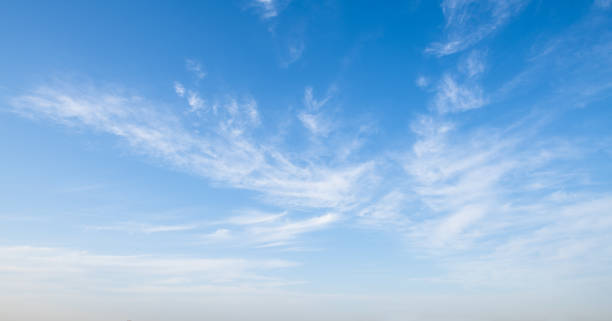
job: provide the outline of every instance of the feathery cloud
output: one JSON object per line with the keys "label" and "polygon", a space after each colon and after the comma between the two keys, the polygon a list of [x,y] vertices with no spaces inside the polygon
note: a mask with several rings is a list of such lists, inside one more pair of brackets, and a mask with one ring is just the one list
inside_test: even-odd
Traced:
{"label": "feathery cloud", "polygon": [[103,231],[120,231],[132,233],[144,233],[151,234],[149,233],[171,232],[175,232],[193,230],[199,226],[195,224],[167,225],[162,225],[142,224],[127,222],[119,224],[103,226],[88,226],[87,229]]}
{"label": "feathery cloud", "polygon": [[456,80],[451,76],[447,74],[442,79],[438,85],[436,97],[434,102],[434,106],[437,111],[442,114],[449,113],[460,112],[483,107],[486,103],[482,89],[477,85],[458,84]]}
{"label": "feathery cloud", "polygon": [[437,56],[444,56],[453,54],[466,49],[479,42],[493,33],[505,24],[525,6],[528,0],[487,0],[483,1],[467,0],[444,0],[441,5],[446,22],[445,29],[445,41],[432,43],[425,51]]}
{"label": "feathery cloud", "polygon": [[279,0],[252,0],[252,6],[258,10],[260,15],[262,19],[270,19],[276,17],[288,1],[279,2]]}
{"label": "feathery cloud", "polygon": [[[215,223],[213,224],[223,226],[211,233],[201,236],[205,241],[228,242],[238,243],[260,247],[274,247],[290,245],[295,243],[297,238],[304,234],[318,231],[327,228],[339,220],[340,216],[334,213],[312,216],[308,218],[299,220],[292,220],[286,217],[287,213],[276,213],[270,214],[255,212],[236,216]],[[235,236],[230,238],[230,233]]]}
{"label": "feathery cloud", "polygon": [[[0,253],[3,259],[0,263],[0,271],[3,271],[2,282],[11,291],[21,291],[33,285],[37,285],[59,291],[71,288],[86,290],[81,288],[85,283],[88,290],[95,289],[101,291],[123,291],[136,286],[192,287],[196,288],[207,285],[217,285],[234,286],[247,283],[252,286],[266,286],[266,282],[277,283],[278,280],[259,274],[267,271],[294,267],[298,263],[281,260],[258,260],[181,257],[142,255],[129,256],[125,255],[107,255],[95,254],[84,251],[59,248],[49,248],[25,246],[0,247]],[[170,279],[182,281],[169,283],[165,281]],[[71,280],[75,281],[71,284],[65,284]]]}
{"label": "feathery cloud", "polygon": [[281,66],[286,68],[290,65],[297,61],[301,58],[303,53],[305,49],[305,45],[303,41],[299,40],[301,41],[295,41],[288,46],[288,55],[286,59],[281,63]]}
{"label": "feathery cloud", "polygon": [[195,75],[197,79],[203,79],[206,75],[201,64],[201,63],[196,60],[192,59],[186,59],[185,64],[187,70],[191,72]]}
{"label": "feathery cloud", "polygon": [[[163,112],[152,103],[140,97],[127,96],[111,91],[106,91],[91,87],[83,88],[70,85],[42,86],[28,94],[13,99],[12,104],[15,112],[32,117],[43,117],[71,126],[84,126],[100,132],[111,134],[124,140],[135,150],[163,160],[175,167],[233,187],[255,190],[261,193],[269,200],[291,206],[330,207],[341,207],[350,206],[359,200],[360,181],[367,180],[374,165],[371,161],[333,166],[323,163],[305,162],[299,159],[292,159],[278,147],[256,143],[250,134],[260,123],[256,102],[252,98],[240,101],[232,97],[220,104],[217,112],[199,135],[187,129],[179,117],[171,113]],[[309,99],[307,94],[307,103],[318,107],[322,103]]]}
{"label": "feathery cloud", "polygon": [[327,136],[331,132],[333,127],[331,121],[319,110],[331,99],[331,95],[329,92],[323,99],[319,100],[314,98],[312,87],[306,87],[304,94],[304,100],[303,100],[306,110],[298,114],[298,116],[304,127],[316,136]]}

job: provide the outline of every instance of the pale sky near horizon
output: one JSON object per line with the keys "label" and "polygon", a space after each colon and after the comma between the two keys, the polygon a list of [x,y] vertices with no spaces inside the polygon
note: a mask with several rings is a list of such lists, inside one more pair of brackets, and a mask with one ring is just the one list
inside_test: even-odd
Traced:
{"label": "pale sky near horizon", "polygon": [[5,1],[0,4],[0,224],[0,321],[78,320],[187,321],[205,320],[510,321],[516,320],[611,321],[612,265],[612,1],[517,0],[365,1],[232,0],[228,1]]}

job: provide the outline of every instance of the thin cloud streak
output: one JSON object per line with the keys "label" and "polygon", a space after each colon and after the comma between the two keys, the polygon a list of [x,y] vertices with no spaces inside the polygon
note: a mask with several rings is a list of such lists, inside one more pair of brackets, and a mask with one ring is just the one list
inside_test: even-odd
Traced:
{"label": "thin cloud streak", "polygon": [[272,214],[253,213],[250,215],[243,215],[231,217],[225,220],[213,224],[223,226],[213,231],[200,237],[206,242],[223,243],[227,243],[260,247],[286,247],[294,244],[298,242],[297,238],[307,233],[313,233],[328,228],[333,224],[339,221],[341,215],[330,213],[299,220],[293,220],[286,218],[286,213]]}
{"label": "thin cloud streak", "polygon": [[349,207],[359,201],[359,182],[367,179],[373,168],[373,162],[349,164],[337,167],[309,162],[304,165],[296,165],[303,160],[292,160],[276,147],[257,144],[249,133],[260,124],[256,102],[251,99],[240,101],[232,98],[221,104],[207,132],[197,135],[188,130],[177,116],[148,107],[154,104],[139,97],[124,96],[112,91],[107,92],[94,88],[82,88],[69,86],[45,86],[12,100],[14,111],[27,117],[43,117],[71,126],[83,126],[122,138],[135,150],[166,161],[176,167],[233,187],[255,190],[278,202],[292,206],[325,207]]}
{"label": "thin cloud streak", "polygon": [[484,1],[464,0],[444,0],[441,5],[446,22],[445,27],[445,40],[433,43],[426,48],[425,52],[440,57],[450,55],[467,49],[491,35],[504,25],[514,16],[519,13],[524,6],[530,1],[526,0],[488,0]]}
{"label": "thin cloud streak", "polygon": [[[20,292],[38,284],[60,291],[72,287],[80,288],[86,283],[88,290],[110,291],[115,292],[124,290],[134,286],[148,286],[183,287],[187,285],[194,287],[209,285],[235,286],[242,284],[265,287],[267,282],[276,283],[280,280],[266,276],[264,272],[295,267],[298,263],[281,260],[218,259],[141,255],[134,256],[118,255],[104,255],[89,253],[85,251],[57,248],[22,246],[0,247],[3,260],[0,264],[0,269],[3,273],[2,282],[6,287]],[[74,284],[56,283],[74,279],[78,276]],[[87,280],[83,284],[78,280]],[[110,279],[108,275],[115,275]],[[174,280],[171,284],[167,280]]]}

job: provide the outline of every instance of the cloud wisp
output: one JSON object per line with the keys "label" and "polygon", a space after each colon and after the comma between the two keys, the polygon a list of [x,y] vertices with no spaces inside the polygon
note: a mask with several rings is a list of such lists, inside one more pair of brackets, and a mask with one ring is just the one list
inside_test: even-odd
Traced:
{"label": "cloud wisp", "polygon": [[[140,288],[153,289],[158,288],[163,291],[198,289],[205,287],[230,288],[240,286],[263,287],[276,286],[282,283],[280,279],[265,275],[270,271],[295,267],[298,263],[282,260],[258,260],[181,257],[145,255],[130,256],[124,255],[104,255],[69,249],[25,246],[0,247],[2,258],[0,269],[3,273],[2,282],[6,287],[15,291],[28,291],[29,287],[45,288],[51,291],[59,291],[82,290],[82,284],[86,284],[89,291],[93,289],[99,291],[122,292]],[[73,284],[59,283],[67,280],[74,280]]]}
{"label": "cloud wisp", "polygon": [[206,75],[206,73],[203,68],[201,64],[201,63],[196,60],[192,59],[187,59],[185,62],[186,69],[190,72],[199,80],[199,79],[203,79]]}
{"label": "cloud wisp", "polygon": [[[212,114],[208,114],[206,126],[197,134],[190,130],[177,115],[164,111],[140,97],[125,95],[111,90],[107,91],[92,87],[85,88],[66,85],[41,87],[29,93],[12,100],[14,111],[29,117],[43,117],[71,126],[80,126],[116,136],[127,142],[134,150],[163,160],[173,166],[229,186],[257,191],[265,197],[290,206],[327,207],[347,207],[359,200],[359,182],[367,179],[373,167],[372,161],[335,166],[294,158],[277,147],[256,142],[252,133],[260,123],[256,101],[250,98],[241,100],[231,97],[224,101],[216,104]],[[179,94],[185,91],[175,84],[175,89]]]}
{"label": "cloud wisp", "polygon": [[328,213],[303,219],[289,219],[286,212],[280,213],[262,213],[249,211],[249,212],[210,224],[214,226],[221,226],[213,231],[201,236],[202,240],[206,243],[224,244],[223,243],[244,245],[262,248],[279,247],[286,247],[298,243],[297,238],[307,233],[312,233],[328,228],[340,220],[340,214]]}
{"label": "cloud wisp", "polygon": [[478,85],[459,84],[453,77],[447,74],[442,79],[438,85],[434,106],[437,111],[442,114],[449,113],[460,112],[483,107],[486,103],[486,99],[482,90]]}
{"label": "cloud wisp", "polygon": [[453,54],[469,48],[492,34],[504,25],[524,7],[528,2],[528,0],[488,0],[484,1],[464,0],[446,0],[441,3],[443,13],[445,18],[445,40],[433,43],[426,48],[425,52],[439,57]]}
{"label": "cloud wisp", "polygon": [[145,224],[127,222],[118,224],[101,226],[87,226],[86,228],[90,230],[107,231],[118,231],[132,233],[142,233],[149,234],[153,233],[174,232],[179,232],[193,230],[198,228],[197,224],[164,225]]}
{"label": "cloud wisp", "polygon": [[288,0],[252,0],[251,5],[258,13],[262,19],[266,20],[274,18],[278,16],[279,14],[288,3]]}

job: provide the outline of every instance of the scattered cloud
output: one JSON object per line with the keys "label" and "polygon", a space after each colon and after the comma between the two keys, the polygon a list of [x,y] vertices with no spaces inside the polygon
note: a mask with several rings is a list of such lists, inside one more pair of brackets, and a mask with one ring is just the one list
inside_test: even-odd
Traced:
{"label": "scattered cloud", "polygon": [[306,87],[303,101],[306,108],[305,110],[298,114],[298,116],[304,127],[316,136],[327,136],[332,131],[333,127],[331,122],[320,110],[331,98],[331,93],[328,93],[323,99],[319,100],[314,98],[312,87]]}
{"label": "scattered cloud", "polygon": [[[447,281],[475,286],[479,284],[498,285],[540,284],[555,279],[546,273],[556,273],[574,281],[580,275],[582,259],[599,260],[601,253],[596,255],[588,249],[594,246],[609,251],[604,230],[612,221],[604,208],[611,196],[590,193],[569,195],[562,192],[565,188],[579,189],[585,180],[579,173],[567,176],[564,168],[550,166],[561,161],[571,162],[584,152],[570,143],[548,138],[534,139],[534,130],[520,121],[503,129],[483,128],[473,131],[460,129],[458,124],[423,116],[412,128],[419,137],[405,163],[415,197],[412,201],[417,214],[410,216],[410,224],[401,230],[406,234],[413,249],[428,249],[424,252],[436,258],[448,272]],[[600,262],[588,266],[602,266]]]}
{"label": "scattered cloud", "polygon": [[203,108],[204,108],[205,104],[204,100],[200,97],[198,93],[190,90],[189,92],[188,90],[187,100],[190,107],[191,107],[190,111],[192,112],[197,111]]}
{"label": "scattered cloud", "polygon": [[[25,291],[34,285],[39,289],[47,287],[51,290],[66,291],[70,288],[77,290],[91,290],[119,292],[135,287],[153,287],[157,286],[172,287],[191,287],[196,288],[208,285],[217,285],[228,286],[245,285],[265,287],[268,283],[274,286],[280,280],[266,276],[264,272],[294,267],[298,263],[281,260],[261,260],[229,259],[140,255],[107,255],[95,254],[84,251],[59,248],[49,248],[26,246],[0,247],[0,254],[3,258],[0,269],[3,273],[2,284],[13,291]],[[73,280],[72,284],[64,283]],[[166,282],[172,279],[176,282]],[[87,288],[82,288],[85,284]]]}
{"label": "scattered cloud", "polygon": [[174,87],[176,94],[180,97],[184,97],[184,96],[186,92],[185,88],[181,83],[177,82],[174,83]]}
{"label": "scattered cloud", "polygon": [[277,17],[282,10],[289,4],[290,0],[252,0],[251,6],[257,10],[261,18],[265,20],[271,19]]}
{"label": "scattered cloud", "polygon": [[[274,213],[248,212],[250,213],[236,216],[214,223],[214,225],[224,226],[208,234],[202,235],[202,238],[207,241],[240,243],[260,247],[274,247],[294,245],[298,236],[305,234],[321,230],[327,228],[334,223],[338,221],[340,217],[338,214],[330,213],[312,216],[301,220],[293,220],[287,217],[287,213]],[[230,237],[231,232],[234,237]]]}
{"label": "scattered cloud", "polygon": [[504,25],[524,7],[528,2],[528,0],[487,0],[483,1],[465,0],[444,0],[441,5],[446,22],[445,27],[445,40],[441,42],[436,42],[427,47],[426,52],[438,56],[444,56],[456,53],[464,50],[474,45],[495,32]]}
{"label": "scattered cloud", "polygon": [[320,114],[316,114],[303,112],[298,115],[298,117],[304,126],[308,130],[315,135],[320,136],[327,136],[331,130],[331,124],[324,119]]}
{"label": "scattered cloud", "polygon": [[407,191],[402,191],[395,189],[360,210],[357,215],[358,217],[359,223],[366,226],[386,229],[390,227],[396,231],[404,229],[410,222],[410,217],[407,208],[407,204],[410,203],[412,193],[407,194]]}
{"label": "scattered cloud", "polygon": [[197,224],[168,225],[160,225],[142,224],[136,223],[126,222],[118,224],[105,226],[88,226],[87,229],[103,231],[119,231],[133,233],[144,233],[148,234],[152,233],[169,232],[176,232],[192,230],[199,228]]}
{"label": "scattered cloud", "polygon": [[[327,164],[323,162],[305,162],[291,154],[283,152],[280,147],[258,143],[252,138],[252,130],[260,124],[256,101],[252,99],[239,100],[230,96],[226,101],[218,103],[217,112],[208,117],[199,134],[194,133],[186,127],[178,116],[167,112],[142,98],[91,87],[84,88],[65,84],[53,86],[44,86],[12,100],[14,111],[26,116],[47,118],[70,126],[82,126],[119,137],[128,143],[135,151],[147,154],[165,161],[175,167],[229,186],[257,191],[270,201],[290,206],[329,207],[343,208],[361,201],[360,192],[363,180],[368,180],[372,173],[374,163],[369,161],[338,165]],[[327,100],[316,101],[306,92],[306,102],[314,112]]]}
{"label": "scattered cloud", "polygon": [[297,61],[301,58],[305,48],[305,45],[303,41],[298,41],[288,46],[288,56],[285,61],[282,62],[281,65],[286,68],[290,65]]}
{"label": "scattered cloud", "polygon": [[415,84],[420,88],[425,88],[429,85],[430,81],[427,77],[423,76],[418,76],[415,82]]}
{"label": "scattered cloud", "polygon": [[299,221],[285,221],[280,224],[265,226],[256,225],[249,229],[248,233],[254,237],[257,243],[260,243],[264,247],[284,245],[289,242],[295,239],[296,237],[305,233],[316,231],[327,227],[331,224],[339,220],[340,216],[338,214],[330,213]]}
{"label": "scattered cloud", "polygon": [[[402,155],[399,161],[388,154],[359,161],[328,157],[317,150],[294,150],[257,132],[266,125],[255,100],[251,97],[239,98],[229,95],[220,100],[209,99],[177,82],[173,86],[177,95],[186,99],[192,110],[207,113],[198,120],[203,123],[196,133],[181,117],[146,99],[108,88],[52,84],[40,87],[13,99],[11,103],[15,112],[30,117],[49,119],[70,126],[84,127],[119,137],[135,151],[163,161],[178,169],[201,176],[220,185],[256,191],[258,197],[281,208],[278,213],[252,212],[212,222],[172,225],[121,224],[100,229],[156,233],[195,230],[204,242],[261,247],[301,248],[300,237],[333,227],[342,220],[354,220],[362,225],[379,229],[393,229],[406,238],[412,251],[424,253],[449,273],[438,279],[447,282],[494,284],[487,281],[505,278],[535,284],[536,278],[547,279],[545,273],[575,279],[583,267],[581,261],[592,262],[591,267],[608,266],[609,262],[593,254],[597,247],[605,257],[611,257],[610,238],[606,233],[610,228],[610,194],[588,190],[586,173],[575,170],[584,164],[571,159],[581,157],[580,144],[568,139],[538,137],[538,120],[524,118],[500,127],[464,123],[452,118],[463,112],[475,111],[489,103],[491,95],[485,94],[479,82],[488,69],[485,51],[473,50],[458,58],[459,64],[443,72],[439,82],[423,76],[416,78],[416,85],[433,91],[432,114],[418,118],[412,125],[415,140],[408,150],[392,152]],[[575,35],[548,44],[530,63],[544,65],[554,54],[556,66],[569,66],[583,77],[559,77],[573,80],[557,87],[556,98],[596,96],[608,94],[610,86],[606,79],[609,54],[606,32],[595,42],[575,50],[581,38]],[[431,52],[440,56],[465,50],[495,31],[524,6],[525,1],[486,2],[444,1],[448,40],[462,38],[461,44],[447,43],[444,50]],[[328,113],[333,89],[317,99],[311,86],[304,89],[303,108],[295,115],[311,138],[324,143],[326,148],[340,151],[354,145],[353,141],[324,139],[334,134],[337,125]],[[473,25],[474,10],[487,12],[486,18]],[[382,172],[399,164],[398,173]],[[585,65],[577,64],[571,58],[580,57]],[[571,86],[583,80],[586,86]],[[377,193],[368,193],[375,184]],[[385,186],[374,183],[385,180]]]}
{"label": "scattered cloud", "polygon": [[484,54],[479,51],[472,51],[464,60],[459,66],[459,70],[466,75],[471,78],[481,75],[485,71],[486,67],[484,61]]}
{"label": "scattered cloud", "polygon": [[227,229],[218,229],[213,232],[208,234],[202,235],[202,239],[205,241],[210,242],[217,242],[226,241],[232,238],[231,231]]}
{"label": "scattered cloud", "polygon": [[195,75],[197,79],[203,79],[206,75],[206,74],[203,69],[201,63],[196,60],[190,59],[186,59],[185,66],[186,64],[186,69],[191,72]]}
{"label": "scattered cloud", "polygon": [[483,107],[486,103],[482,89],[477,85],[458,84],[456,80],[451,75],[445,74],[438,85],[434,105],[435,109],[442,114],[460,112]]}
{"label": "scattered cloud", "polygon": [[283,217],[287,216],[287,212],[268,214],[270,213],[266,213],[249,211],[248,213],[238,216],[234,216],[220,223],[225,223],[233,225],[251,225],[256,224],[269,223],[277,221]]}

